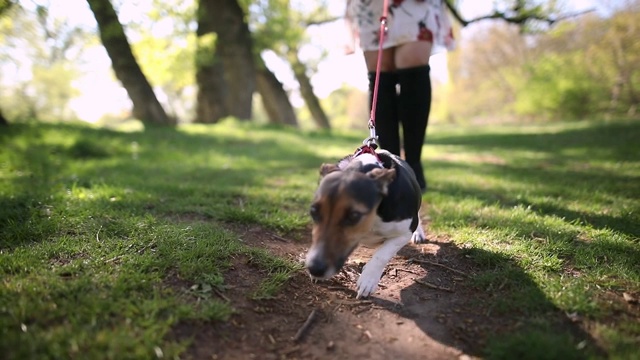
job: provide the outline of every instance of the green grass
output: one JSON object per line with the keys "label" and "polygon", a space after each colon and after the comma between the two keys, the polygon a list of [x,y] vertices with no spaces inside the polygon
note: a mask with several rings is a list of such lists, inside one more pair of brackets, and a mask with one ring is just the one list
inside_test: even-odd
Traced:
{"label": "green grass", "polygon": [[[636,138],[640,130],[640,122],[582,123],[529,126],[482,127],[461,129],[440,129],[432,135],[427,153],[432,187],[428,197],[432,219],[431,231],[452,237],[482,269],[472,280],[477,287],[495,293],[494,314],[521,314],[524,326],[520,331],[498,337],[487,347],[488,358],[516,358],[526,351],[530,359],[585,357],[585,353],[566,355],[567,347],[556,346],[567,335],[552,331],[555,325],[551,317],[539,319],[546,328],[525,319],[552,311],[578,315],[596,328],[591,336],[597,336],[611,358],[637,358],[640,335],[636,306],[635,317],[626,318],[627,305],[621,300],[623,291],[638,294],[640,289],[640,144]],[[580,344],[579,336],[572,336],[574,348]]]}
{"label": "green grass", "polygon": [[[226,271],[239,256],[248,259],[264,276],[247,297],[258,300],[275,297],[299,266],[245,245],[233,232],[226,230],[225,223],[255,224],[282,234],[308,226],[307,208],[316,185],[319,165],[351,153],[366,134],[360,132],[343,134],[301,133],[291,130],[230,122],[212,126],[191,126],[126,133],[73,125],[13,125],[0,136],[0,352],[8,358],[54,357],[113,358],[151,358],[160,350],[166,358],[179,355],[188,344],[166,340],[171,327],[183,321],[222,322],[235,310],[211,290],[224,288]],[[625,292],[640,295],[640,142],[640,121],[567,123],[533,126],[431,127],[424,154],[430,190],[425,197],[432,220],[430,232],[451,238],[477,266],[470,284],[494,296],[491,313],[520,319],[518,330],[490,339],[484,355],[491,358],[582,358],[605,353],[612,358],[629,359],[637,355],[640,327],[623,302],[610,300]],[[589,323],[589,335],[567,333],[556,314],[574,314]],[[602,353],[581,344],[585,337],[598,339]]]}

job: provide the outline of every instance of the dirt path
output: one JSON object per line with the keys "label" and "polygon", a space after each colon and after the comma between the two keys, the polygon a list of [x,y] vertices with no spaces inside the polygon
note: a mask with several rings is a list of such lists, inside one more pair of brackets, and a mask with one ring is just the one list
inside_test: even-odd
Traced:
{"label": "dirt path", "polygon": [[[479,354],[488,334],[495,334],[512,328],[516,324],[492,317],[489,297],[469,286],[466,275],[473,271],[471,264],[454,245],[446,239],[430,238],[428,244],[419,246],[407,245],[389,264],[375,295],[365,300],[356,300],[354,289],[358,274],[371,253],[371,249],[361,248],[355,251],[345,269],[331,280],[314,284],[304,272],[297,273],[276,299],[256,301],[247,297],[264,276],[245,259],[236,259],[234,266],[226,278],[229,287],[225,293],[237,311],[228,322],[221,324],[181,324],[172,335],[178,339],[193,338],[192,344],[186,355],[194,359],[326,359],[446,359],[473,358]],[[275,254],[297,261],[303,258],[308,245],[278,237],[259,228],[233,228],[242,240],[250,245],[263,247]],[[315,316],[298,341],[293,340],[313,311]]]}

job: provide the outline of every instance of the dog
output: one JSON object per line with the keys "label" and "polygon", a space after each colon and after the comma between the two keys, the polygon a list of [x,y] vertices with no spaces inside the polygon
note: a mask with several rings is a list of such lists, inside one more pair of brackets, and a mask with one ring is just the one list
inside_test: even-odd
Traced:
{"label": "dog", "polygon": [[348,156],[336,164],[323,164],[320,169],[321,178],[310,208],[310,215],[312,219],[312,243],[305,258],[305,266],[312,279],[329,279],[341,269],[352,252],[359,245],[377,248],[371,259],[366,263],[357,282],[357,298],[367,297],[375,291],[386,265],[397,252],[410,241],[414,243],[423,243],[426,239],[419,215],[422,198],[422,192],[411,167],[399,157],[385,150],[376,152],[372,151]]}

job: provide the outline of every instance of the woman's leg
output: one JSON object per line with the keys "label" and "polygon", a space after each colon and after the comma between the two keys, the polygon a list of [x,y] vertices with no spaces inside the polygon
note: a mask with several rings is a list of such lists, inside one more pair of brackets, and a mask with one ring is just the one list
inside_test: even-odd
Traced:
{"label": "woman's leg", "polygon": [[398,116],[403,128],[403,140],[405,159],[413,169],[421,189],[426,190],[426,181],[421,162],[422,149],[425,139],[431,104],[431,87],[429,61],[432,46],[430,42],[421,41],[404,44],[396,48],[394,61],[397,68],[398,82],[400,86],[400,92],[398,98]]}
{"label": "woman's leg", "polygon": [[[380,147],[393,153],[399,155],[400,153],[400,142],[396,86],[398,82],[397,75],[394,71],[394,63],[393,49],[385,49],[382,54],[382,58],[375,117],[376,125],[376,132]],[[373,104],[373,99],[378,51],[365,51],[364,54],[368,72],[369,84],[369,109]]]}

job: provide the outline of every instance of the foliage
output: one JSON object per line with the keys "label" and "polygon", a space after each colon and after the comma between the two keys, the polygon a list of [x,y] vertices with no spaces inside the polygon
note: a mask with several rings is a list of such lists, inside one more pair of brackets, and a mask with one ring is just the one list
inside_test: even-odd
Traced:
{"label": "foliage", "polygon": [[[639,44],[635,30],[640,17],[640,5],[615,12],[610,18],[601,18],[595,15],[586,16],[575,21],[566,20],[548,32],[535,34],[522,34],[519,28],[502,24],[487,26],[461,45],[458,54],[452,54],[452,67],[453,87],[447,95],[450,102],[448,117],[461,120],[477,117],[493,117],[580,119],[588,115],[606,113],[613,115],[633,114],[640,101],[635,84],[640,76]],[[454,106],[454,103],[465,103],[464,107]]]}
{"label": "foliage", "polygon": [[[196,38],[195,33],[190,33],[181,39],[176,36],[166,37],[157,37],[145,33],[133,47],[134,54],[145,71],[150,82],[164,93],[167,98],[166,103],[168,111],[179,118],[186,119],[193,119],[194,88],[196,49]],[[184,59],[195,59],[189,62]]]}
{"label": "foliage", "polygon": [[75,115],[69,107],[69,101],[79,94],[72,83],[80,76],[79,63],[85,46],[93,40],[83,28],[69,23],[67,19],[52,16],[46,7],[40,6],[30,9],[17,5],[11,7],[0,19],[0,65],[3,69],[1,97],[5,114],[8,118],[21,119],[37,118],[46,121],[68,119],[74,119]]}
{"label": "foliage", "polygon": [[[195,62],[200,61],[202,56],[214,56],[214,51],[196,51],[204,45],[206,49],[213,49],[216,41],[215,33],[202,39],[206,44],[196,44],[195,32],[195,2],[188,2],[175,6],[174,1],[154,0],[154,6],[148,15],[148,21],[152,26],[143,26],[139,24],[130,24],[129,31],[135,32],[140,40],[134,43],[134,50],[141,65],[153,83],[167,95],[170,107],[182,118],[192,118],[195,87]],[[247,19],[252,33],[255,55],[260,57],[263,51],[272,50],[287,62],[289,52],[295,52],[308,41],[305,34],[306,24],[320,22],[328,18],[322,2],[309,9],[309,4],[293,4],[288,0],[269,0],[267,1],[240,1],[248,15]],[[172,29],[161,36],[155,34],[162,33]]]}
{"label": "foliage", "polygon": [[150,82],[166,96],[165,106],[168,112],[181,119],[190,119],[194,118],[195,86],[195,63],[198,59],[195,29],[195,1],[190,1],[177,3],[160,0],[153,0],[153,5],[146,16],[146,22],[128,24],[129,31],[135,33],[137,40],[132,45],[135,56]]}

